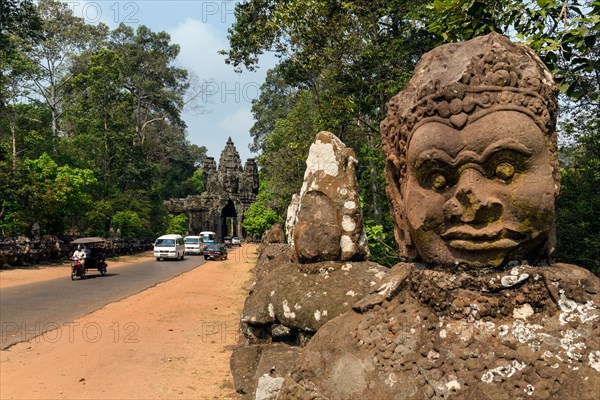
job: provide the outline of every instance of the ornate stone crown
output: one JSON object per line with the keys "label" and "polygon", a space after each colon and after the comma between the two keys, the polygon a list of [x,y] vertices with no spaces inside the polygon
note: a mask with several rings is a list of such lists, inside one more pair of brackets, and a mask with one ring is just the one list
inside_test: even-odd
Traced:
{"label": "ornate stone crown", "polygon": [[493,33],[464,43],[454,43],[442,46],[426,54],[416,67],[415,75],[406,88],[390,101],[387,118],[382,124],[382,137],[390,146],[403,148],[410,140],[412,132],[421,125],[428,122],[439,122],[459,129],[491,112],[502,110],[512,110],[526,113],[548,137],[553,135],[556,120],[557,106],[552,77],[539,58],[528,47],[514,44],[501,34]]}

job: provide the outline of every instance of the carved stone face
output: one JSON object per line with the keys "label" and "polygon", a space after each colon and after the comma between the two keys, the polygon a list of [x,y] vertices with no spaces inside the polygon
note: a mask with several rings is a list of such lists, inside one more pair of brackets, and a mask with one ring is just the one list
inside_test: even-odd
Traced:
{"label": "carved stone face", "polygon": [[547,245],[549,235],[553,235],[555,212],[555,193],[558,189],[552,175],[551,155],[546,138],[538,126],[525,114],[514,111],[498,111],[487,115],[458,130],[437,122],[429,122],[417,128],[413,134],[407,150],[407,173],[403,188],[406,217],[413,243],[424,261],[444,265],[461,263],[473,266],[497,266],[509,260],[531,260],[540,257],[542,247]]}
{"label": "carved stone face", "polygon": [[225,175],[223,178],[223,186],[225,191],[229,193],[236,193],[238,190],[238,181],[237,177],[229,175]]}

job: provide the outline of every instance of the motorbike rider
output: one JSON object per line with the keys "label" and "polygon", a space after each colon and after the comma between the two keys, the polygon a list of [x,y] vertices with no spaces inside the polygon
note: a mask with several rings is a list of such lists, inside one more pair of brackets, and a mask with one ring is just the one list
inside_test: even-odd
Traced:
{"label": "motorbike rider", "polygon": [[81,262],[85,259],[86,255],[84,251],[82,249],[81,245],[78,245],[77,248],[73,254],[72,258],[76,261]]}

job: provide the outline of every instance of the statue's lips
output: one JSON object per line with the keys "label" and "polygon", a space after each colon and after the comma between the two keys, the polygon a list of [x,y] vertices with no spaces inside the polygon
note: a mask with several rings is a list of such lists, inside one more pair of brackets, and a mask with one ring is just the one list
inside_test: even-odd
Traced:
{"label": "statue's lips", "polygon": [[445,241],[448,241],[449,246],[457,249],[474,251],[481,250],[490,250],[495,249],[500,250],[511,249],[517,246],[526,236],[525,234],[506,227],[489,229],[490,228],[478,229],[468,226],[452,227],[445,231],[441,236]]}

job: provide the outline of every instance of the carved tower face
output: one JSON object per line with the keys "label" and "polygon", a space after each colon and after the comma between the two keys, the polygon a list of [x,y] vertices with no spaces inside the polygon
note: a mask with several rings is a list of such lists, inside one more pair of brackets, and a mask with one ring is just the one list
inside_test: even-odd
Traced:
{"label": "carved tower face", "polygon": [[467,42],[443,46],[425,55],[417,67],[415,76],[407,88],[391,101],[387,119],[382,124],[382,137],[387,160],[386,169],[387,189],[392,205],[397,239],[404,256],[438,265],[497,266],[512,260],[526,260],[533,262],[546,259],[554,244],[555,199],[559,190],[554,123],[556,110],[551,77],[539,60],[530,50],[513,44],[501,35],[493,34]]}

